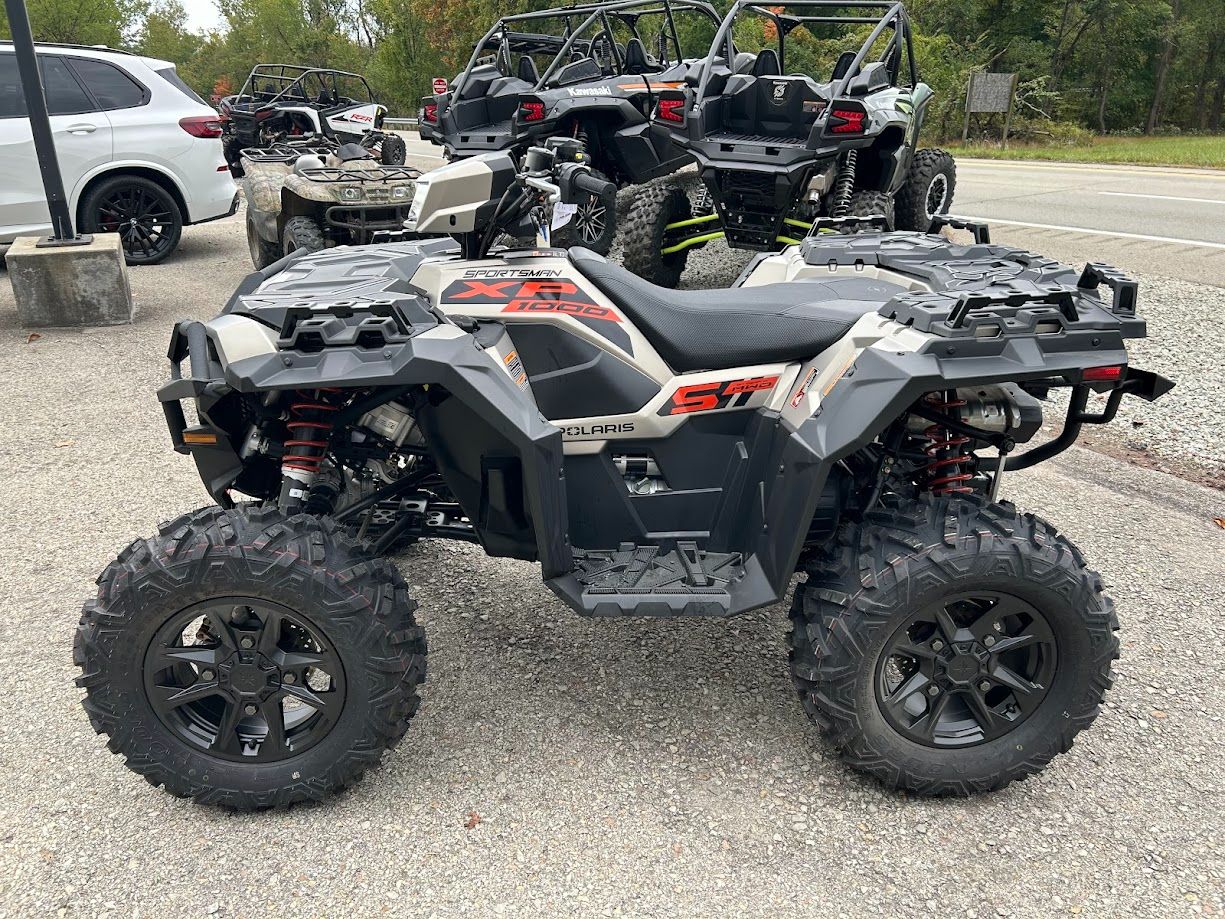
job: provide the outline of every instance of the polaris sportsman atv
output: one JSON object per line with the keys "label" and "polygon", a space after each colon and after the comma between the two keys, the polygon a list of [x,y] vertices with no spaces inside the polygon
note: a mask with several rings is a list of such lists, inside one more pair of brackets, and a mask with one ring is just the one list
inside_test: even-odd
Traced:
{"label": "polaris sportsman atv", "polygon": [[[934,216],[948,211],[956,184],[953,157],[938,149],[915,150],[932,90],[919,80],[913,52],[909,19],[900,2],[799,0],[768,6],[737,0],[726,16],[706,58],[685,85],[661,91],[653,113],[654,124],[671,127],[674,141],[698,161],[703,188],[695,203],[681,186],[661,181],[639,195],[626,219],[625,265],[641,277],[666,286],[677,285],[690,250],[720,237],[733,247],[766,252],[799,242],[818,217],[881,216],[890,227],[926,232]],[[724,47],[731,36],[756,28],[772,39],[754,54],[742,50],[731,58]],[[841,44],[823,35],[874,26],[858,50],[835,51]],[[828,73],[788,73],[788,64],[818,67],[813,45],[837,59]]]}
{"label": "polaris sportsman atv", "polygon": [[420,171],[404,165],[392,166],[381,164],[370,149],[357,144],[315,146],[303,143],[281,143],[262,150],[249,149],[243,152],[243,188],[246,201],[246,229],[250,254],[255,267],[263,268],[298,249],[314,251],[335,245],[357,245],[414,237],[403,229]]}
{"label": "polaris sportsman atv", "polygon": [[[1008,472],[1033,466],[1071,445],[1083,425],[1109,422],[1127,394],[1155,400],[1173,384],[1130,365],[1125,340],[1145,335],[1133,281],[1100,264],[1080,271],[979,237],[971,246],[911,232],[814,234],[780,254],[761,254],[732,289],[678,292],[654,286],[585,249],[490,251],[490,241],[529,218],[548,240],[550,210],[604,184],[560,150],[530,150],[521,173],[507,154],[486,154],[439,168],[419,181],[409,224],[460,238],[295,253],[244,281],[217,319],[178,323],[169,350],[171,380],[158,391],[176,450],[192,455],[215,506],[185,514],[127,548],[103,571],[77,631],[74,654],[91,722],[131,768],[172,793],[235,808],[272,807],[326,796],[354,782],[402,737],[418,705],[427,648],[405,580],[381,554],[399,536],[471,540],[494,556],[532,560],[563,604],[586,616],[728,616],[780,602],[801,571],[792,603],[791,670],[804,708],[852,765],[895,787],[933,795],[993,790],[1040,770],[1096,717],[1119,648],[1113,606],[1079,551],[1050,525],[1002,499]],[[353,534],[371,506],[398,501],[398,518],[373,546]],[[1069,393],[1061,434],[1034,446],[1049,392]],[[343,497],[350,479],[379,482],[359,501]]]}
{"label": "polaris sportsman atv", "polygon": [[[477,44],[467,66],[445,92],[423,98],[420,113],[421,136],[443,146],[448,160],[501,149],[520,155],[531,146],[543,146],[551,136],[578,139],[593,169],[619,186],[638,184],[672,173],[691,162],[664,126],[651,125],[649,115],[661,90],[680,86],[697,58],[685,56],[676,20],[680,12],[689,12],[713,34],[720,21],[712,6],[699,0],[626,0],[615,2],[502,17]],[[604,254],[610,250],[616,231],[615,192],[602,199],[589,196],[577,203],[577,215],[553,241],[560,245],[579,244]],[[555,37],[535,31],[552,25],[563,32]]]}
{"label": "polaris sportsman atv", "polygon": [[366,79],[360,75],[339,70],[282,64],[262,64],[254,68],[238,94],[226,98],[220,107],[223,118],[223,149],[232,173],[237,179],[243,176],[241,157],[246,149],[268,147],[287,140],[307,138],[315,145],[359,144],[374,151],[384,165],[404,165],[407,147],[401,137],[381,130],[387,107],[378,103]]}

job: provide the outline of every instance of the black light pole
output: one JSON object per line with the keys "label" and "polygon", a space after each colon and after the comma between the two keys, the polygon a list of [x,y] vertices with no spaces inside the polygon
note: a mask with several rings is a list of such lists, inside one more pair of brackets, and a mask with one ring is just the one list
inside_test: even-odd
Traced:
{"label": "black light pole", "polygon": [[24,0],[5,0],[15,54],[42,179],[54,233],[40,242],[38,246],[83,244],[89,241],[89,237],[79,237],[74,232],[69,206],[64,190],[52,133],[28,15]]}

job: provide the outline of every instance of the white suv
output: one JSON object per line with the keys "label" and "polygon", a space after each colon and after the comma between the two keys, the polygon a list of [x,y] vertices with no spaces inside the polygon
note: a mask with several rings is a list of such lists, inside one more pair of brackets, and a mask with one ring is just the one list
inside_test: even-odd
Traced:
{"label": "white suv", "polygon": [[[119,232],[129,264],[153,264],[166,257],[177,246],[183,226],[229,216],[237,207],[237,190],[222,153],[220,117],[178,77],[174,64],[103,48],[38,43],[37,50],[61,174],[78,233]],[[0,44],[0,246],[21,235],[45,234],[52,228],[11,41]]]}

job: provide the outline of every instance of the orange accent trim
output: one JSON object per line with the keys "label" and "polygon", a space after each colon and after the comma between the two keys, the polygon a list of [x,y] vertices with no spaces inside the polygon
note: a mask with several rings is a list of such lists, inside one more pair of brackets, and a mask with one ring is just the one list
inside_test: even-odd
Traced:
{"label": "orange accent trim", "polygon": [[218,439],[216,434],[201,432],[185,432],[183,435],[183,441],[187,444],[214,445],[218,443]]}

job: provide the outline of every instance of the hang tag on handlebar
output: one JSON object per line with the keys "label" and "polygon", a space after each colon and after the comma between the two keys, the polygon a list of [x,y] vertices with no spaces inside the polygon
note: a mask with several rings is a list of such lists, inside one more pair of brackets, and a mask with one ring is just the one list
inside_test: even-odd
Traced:
{"label": "hang tag on handlebar", "polygon": [[568,224],[576,213],[578,208],[577,204],[560,202],[554,205],[551,223],[551,229],[556,230]]}

